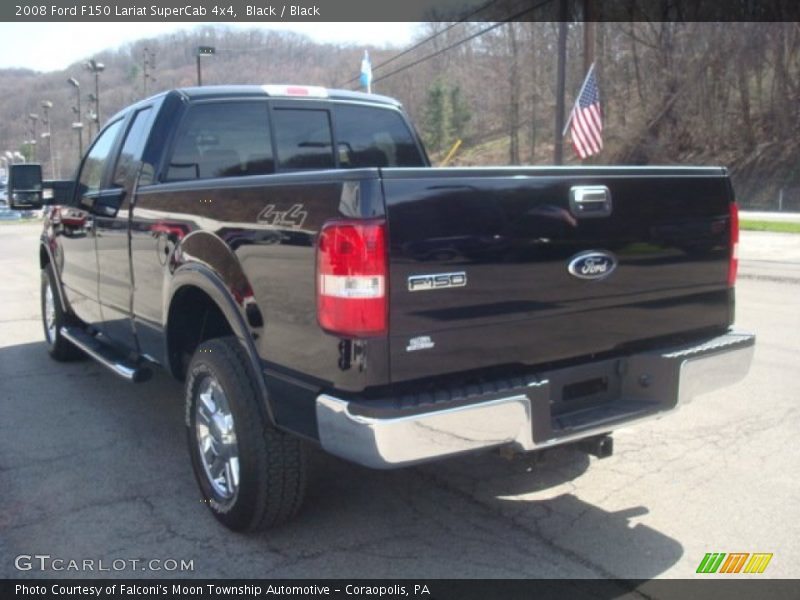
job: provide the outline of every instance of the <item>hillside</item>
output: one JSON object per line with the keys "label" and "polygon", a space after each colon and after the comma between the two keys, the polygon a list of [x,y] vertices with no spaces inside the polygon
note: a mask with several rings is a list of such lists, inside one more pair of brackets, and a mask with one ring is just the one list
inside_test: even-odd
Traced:
{"label": "hillside", "polygon": [[[202,59],[204,84],[236,83],[299,82],[329,86],[358,73],[363,47],[344,47],[316,43],[304,36],[289,32],[235,31],[219,26],[142,40],[113,51],[106,51],[91,57],[105,64],[105,70],[100,76],[101,119],[104,120],[128,104],[145,96],[144,63],[147,51],[148,65],[147,96],[165,89],[196,85],[195,48],[199,45],[216,46],[217,55]],[[24,141],[32,138],[29,113],[42,114],[41,100],[50,100],[54,106],[50,113],[54,154],[59,160],[62,176],[71,172],[76,163],[78,151],[77,137],[70,124],[77,119],[73,111],[76,101],[75,89],[66,82],[73,76],[81,83],[83,122],[88,126],[87,111],[92,107],[87,95],[94,92],[94,78],[81,61],[62,71],[42,73],[24,70],[0,70],[0,76],[15,93],[0,95],[0,150],[24,150]],[[47,148],[40,148],[37,157],[49,167]],[[371,49],[378,59],[394,52]],[[84,131],[84,147],[89,137]],[[39,122],[38,134],[44,131]]]}
{"label": "hillside", "polygon": [[[598,23],[594,48],[604,119],[604,151],[586,162],[593,164],[721,164],[731,167],[740,199],[751,205],[774,206],[782,189],[786,206],[800,209],[800,172],[796,161],[800,119],[800,30],[793,23]],[[375,91],[396,97],[405,104],[434,158],[440,160],[457,139],[465,141],[451,164],[550,164],[552,160],[557,27],[554,23],[510,23],[489,30],[490,23],[427,23],[421,29],[418,47],[394,60],[401,49],[370,49],[375,67]],[[203,83],[305,83],[341,88],[357,75],[363,47],[320,44],[298,34],[263,30],[244,31],[215,26],[140,41],[93,57],[107,65],[100,78],[101,118],[144,96],[143,59],[150,57],[147,93],[196,83],[195,48],[199,45],[216,46],[217,55],[203,59]],[[62,71],[42,74],[24,70],[0,70],[12,94],[0,96],[0,150],[29,150],[24,144],[32,135],[28,113],[42,113],[41,100],[52,100],[53,151],[62,177],[72,172],[77,158],[77,139],[71,128],[75,91],[66,80],[75,76],[81,83],[83,112],[90,106],[87,96],[94,88],[92,76],[79,62]],[[582,80],[582,24],[569,24],[566,103],[569,110]],[[40,142],[37,154],[49,177],[51,167],[46,148]],[[564,155],[568,163],[578,163],[567,143]]]}

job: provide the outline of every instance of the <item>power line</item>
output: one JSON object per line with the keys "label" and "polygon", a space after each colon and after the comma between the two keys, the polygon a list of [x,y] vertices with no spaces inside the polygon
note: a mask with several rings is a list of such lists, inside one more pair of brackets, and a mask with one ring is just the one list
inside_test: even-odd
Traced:
{"label": "power line", "polygon": [[469,41],[487,33],[509,22],[516,20],[527,13],[538,9],[554,1],[555,0],[545,0],[533,6],[523,10],[505,19],[478,31],[450,45],[396,69],[373,80],[373,83],[377,83],[405,70],[442,54]]}
{"label": "power line", "polygon": [[[457,21],[451,24],[442,30],[435,33],[394,56],[380,63],[373,67],[373,72],[396,60],[449,31],[453,28],[462,23],[467,21],[490,6],[501,0],[489,0],[489,1]],[[345,86],[359,80],[360,76],[356,76],[340,85]]]}

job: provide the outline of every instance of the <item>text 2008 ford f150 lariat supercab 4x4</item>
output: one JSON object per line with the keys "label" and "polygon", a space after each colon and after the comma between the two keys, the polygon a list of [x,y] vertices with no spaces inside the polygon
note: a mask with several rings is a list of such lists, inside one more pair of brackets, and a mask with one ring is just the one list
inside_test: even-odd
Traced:
{"label": "text 2008 ford f150 lariat supercab 4x4", "polygon": [[[700,393],[741,379],[749,369],[755,336],[733,331],[738,223],[732,189],[725,169],[668,167],[433,168],[397,101],[379,96],[301,86],[227,86],[175,90],[144,100],[113,117],[91,145],[73,182],[44,182],[52,191],[40,249],[44,331],[51,355],[58,360],[88,354],[129,381],[141,381],[155,364],[185,380],[186,423],[192,465],[205,500],[216,517],[231,529],[243,530],[271,526],[296,514],[304,493],[306,444],[311,442],[340,457],[374,468],[398,467],[493,447],[532,451],[575,441],[597,455],[609,454],[612,429],[671,411]],[[38,165],[15,165],[10,186],[16,206],[37,206],[44,194]]]}

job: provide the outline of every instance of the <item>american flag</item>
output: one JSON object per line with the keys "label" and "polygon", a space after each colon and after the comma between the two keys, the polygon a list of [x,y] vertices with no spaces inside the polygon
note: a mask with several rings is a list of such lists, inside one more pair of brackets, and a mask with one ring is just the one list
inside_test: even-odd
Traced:
{"label": "american flag", "polygon": [[594,65],[592,65],[582,87],[571,114],[571,126],[570,131],[573,147],[578,156],[583,159],[598,153],[603,149],[602,132],[603,128],[598,85],[594,72]]}

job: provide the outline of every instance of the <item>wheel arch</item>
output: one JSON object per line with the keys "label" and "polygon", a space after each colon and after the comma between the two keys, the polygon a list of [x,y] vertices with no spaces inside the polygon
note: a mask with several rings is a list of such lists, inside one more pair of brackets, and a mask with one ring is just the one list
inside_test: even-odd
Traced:
{"label": "wheel arch", "polygon": [[[204,314],[205,322],[200,323],[200,330],[191,342],[195,347],[204,341],[224,335],[234,335],[244,347],[267,418],[275,425],[274,412],[263,375],[261,364],[254,342],[254,332],[248,324],[244,314],[221,278],[208,267],[195,263],[183,264],[174,274],[166,296],[165,309],[166,320],[165,325],[168,367],[175,377],[182,378],[185,367],[181,343],[186,341],[186,328],[198,314]],[[210,318],[211,322],[210,328],[206,330]],[[215,319],[223,319],[223,325]]]}

